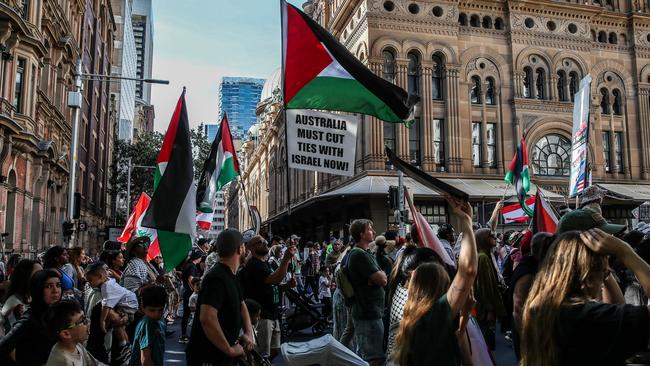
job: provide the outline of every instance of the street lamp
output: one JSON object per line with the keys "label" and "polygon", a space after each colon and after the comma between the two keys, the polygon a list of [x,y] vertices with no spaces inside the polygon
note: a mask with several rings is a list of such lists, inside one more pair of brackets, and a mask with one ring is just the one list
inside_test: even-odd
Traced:
{"label": "street lamp", "polygon": [[68,212],[67,219],[74,222],[73,205],[74,207],[74,195],[76,188],[76,169],[78,162],[78,129],[81,104],[81,92],[83,89],[83,80],[107,81],[126,80],[140,81],[148,83],[161,84],[169,84],[169,80],[146,79],[107,75],[95,74],[87,74],[82,72],[82,64],[80,59],[76,64],[74,73],[75,77],[75,86],[76,90],[68,92],[68,106],[74,109],[72,124],[72,145],[71,147],[72,163],[70,175],[68,198]]}

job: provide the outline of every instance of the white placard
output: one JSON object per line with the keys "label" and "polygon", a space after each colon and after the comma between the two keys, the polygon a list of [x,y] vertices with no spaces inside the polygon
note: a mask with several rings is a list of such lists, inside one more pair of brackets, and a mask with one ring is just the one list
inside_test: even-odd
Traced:
{"label": "white placard", "polygon": [[349,176],[354,175],[357,128],[360,120],[358,116],[327,113],[309,110],[289,109],[286,114],[288,157],[289,168],[291,168]]}

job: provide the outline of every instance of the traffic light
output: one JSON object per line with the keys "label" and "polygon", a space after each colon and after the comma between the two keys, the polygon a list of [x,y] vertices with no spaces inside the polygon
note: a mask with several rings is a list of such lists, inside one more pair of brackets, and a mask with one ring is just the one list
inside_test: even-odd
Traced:
{"label": "traffic light", "polygon": [[63,236],[66,237],[71,237],[74,232],[74,226],[75,226],[73,222],[66,221],[64,222],[63,223]]}
{"label": "traffic light", "polygon": [[399,188],[396,186],[390,186],[389,189],[388,193],[388,197],[389,201],[388,201],[390,209],[399,209]]}

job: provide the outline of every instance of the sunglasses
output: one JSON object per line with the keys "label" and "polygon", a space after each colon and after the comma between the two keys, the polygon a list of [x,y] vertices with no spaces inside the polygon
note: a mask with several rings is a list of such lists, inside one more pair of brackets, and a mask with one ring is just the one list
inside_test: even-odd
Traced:
{"label": "sunglasses", "polygon": [[89,319],[84,315],[83,314],[79,321],[72,323],[66,327],[59,330],[59,331],[73,329],[79,326],[84,325],[88,325],[89,323]]}

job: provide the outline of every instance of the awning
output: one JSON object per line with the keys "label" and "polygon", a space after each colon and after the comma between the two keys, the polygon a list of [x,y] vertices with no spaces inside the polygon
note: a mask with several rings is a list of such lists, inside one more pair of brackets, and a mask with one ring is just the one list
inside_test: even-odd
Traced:
{"label": "awning", "polygon": [[635,201],[643,202],[650,200],[650,185],[626,184],[616,184],[598,183],[597,185],[602,188],[616,195],[610,198]]}
{"label": "awning", "polygon": [[[497,180],[463,179],[451,179],[443,178],[441,180],[468,194],[471,199],[500,199],[504,194],[507,184],[505,181]],[[563,199],[563,196],[541,188],[540,189],[547,199],[551,200],[556,199]],[[516,195],[515,188],[511,185],[506,192],[506,196],[508,197]],[[528,194],[533,195],[536,193],[538,188],[535,184],[531,184]]]}
{"label": "awning", "polygon": [[[365,176],[361,178],[322,194],[318,197],[346,196],[353,195],[387,195],[390,186],[398,186],[398,177],[394,176]],[[415,196],[433,196],[438,197],[442,195],[431,189],[408,177],[404,177],[404,184],[411,194]]]}

